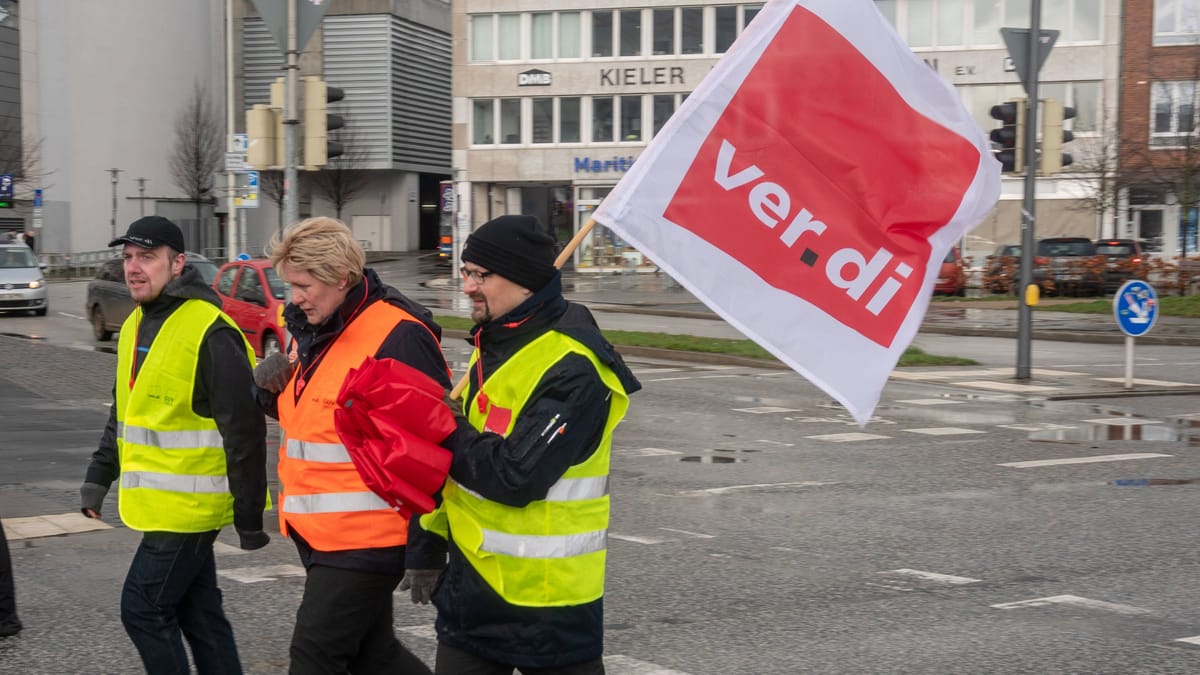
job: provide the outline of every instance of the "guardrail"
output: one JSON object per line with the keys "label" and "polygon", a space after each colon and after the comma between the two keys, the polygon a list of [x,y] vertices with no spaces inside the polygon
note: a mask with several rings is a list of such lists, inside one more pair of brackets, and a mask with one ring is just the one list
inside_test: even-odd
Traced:
{"label": "guardrail", "polygon": [[92,277],[101,265],[117,256],[117,249],[112,248],[102,250],[67,253],[39,253],[39,261],[48,276],[59,278],[72,278],[81,276]]}

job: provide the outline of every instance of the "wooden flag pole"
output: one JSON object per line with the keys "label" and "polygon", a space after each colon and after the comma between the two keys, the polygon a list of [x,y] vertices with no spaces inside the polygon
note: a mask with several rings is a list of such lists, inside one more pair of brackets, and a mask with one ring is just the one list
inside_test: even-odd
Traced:
{"label": "wooden flag pole", "polygon": [[[595,226],[595,219],[589,218],[586,222],[573,237],[559,254],[554,263],[555,268],[561,269],[565,263],[572,255],[574,251]],[[469,370],[460,379],[451,391],[449,397],[452,401],[460,398],[467,385],[469,376]]]}

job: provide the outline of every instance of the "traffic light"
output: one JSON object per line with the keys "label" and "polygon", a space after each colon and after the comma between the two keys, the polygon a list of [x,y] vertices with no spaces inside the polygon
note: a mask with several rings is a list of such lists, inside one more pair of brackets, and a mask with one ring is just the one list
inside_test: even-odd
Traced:
{"label": "traffic light", "polygon": [[270,86],[270,105],[256,104],[246,112],[247,150],[247,164],[260,170],[283,166],[285,161],[284,129],[283,120],[284,96],[284,78],[277,78]]}
{"label": "traffic light", "polygon": [[991,107],[990,116],[994,119],[1001,121],[1002,127],[990,131],[990,140],[1000,147],[994,153],[996,158],[1002,165],[1002,173],[1023,174],[1025,164],[1024,143],[1026,112],[1024,99],[1016,99]]}
{"label": "traffic light", "polygon": [[315,170],[327,164],[328,160],[343,154],[344,149],[342,145],[328,140],[328,131],[339,129],[345,125],[342,116],[326,112],[328,104],[344,99],[343,89],[328,86],[320,77],[308,76],[305,80],[304,139],[304,165],[306,169]]}
{"label": "traffic light", "polygon": [[1077,116],[1074,108],[1064,106],[1061,102],[1051,99],[1045,99],[1042,103],[1043,108],[1042,125],[1042,150],[1040,160],[1040,171],[1042,175],[1051,175],[1061,172],[1062,168],[1073,164],[1073,158],[1070,154],[1062,152],[1063,144],[1072,141],[1074,137],[1071,131],[1063,129],[1063,121]]}

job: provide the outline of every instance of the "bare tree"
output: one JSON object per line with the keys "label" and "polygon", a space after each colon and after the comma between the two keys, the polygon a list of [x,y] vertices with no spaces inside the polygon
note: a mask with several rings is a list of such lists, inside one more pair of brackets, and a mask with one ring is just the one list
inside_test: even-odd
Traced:
{"label": "bare tree", "polygon": [[331,132],[331,140],[342,143],[344,150],[343,154],[330,160],[323,169],[307,174],[307,181],[312,192],[329,202],[333,205],[337,219],[341,221],[344,208],[367,187],[368,175],[364,169],[368,155],[367,149],[357,141],[352,128],[348,123],[350,128]]}
{"label": "bare tree", "polygon": [[260,192],[275,205],[278,219],[278,231],[281,236],[284,225],[284,203],[286,194],[285,187],[285,177],[282,171],[275,170],[271,171],[261,171],[260,176]]}
{"label": "bare tree", "polygon": [[175,141],[169,165],[174,184],[196,205],[197,228],[202,220],[202,204],[214,197],[214,176],[223,158],[223,142],[224,130],[215,106],[204,87],[196,82],[191,96],[176,117],[175,126]]}
{"label": "bare tree", "polygon": [[48,187],[45,183],[45,178],[54,172],[44,171],[41,165],[41,154],[42,140],[22,135],[19,120],[11,118],[0,118],[0,174],[11,174],[16,180],[13,198],[21,200],[32,200],[35,189]]}
{"label": "bare tree", "polygon": [[[1103,224],[1106,217],[1112,218],[1115,226],[1118,217],[1117,210],[1121,189],[1125,186],[1118,159],[1118,134],[1113,124],[1102,124],[1103,133],[1081,148],[1079,160],[1073,163],[1072,173],[1077,174],[1076,178],[1085,199],[1073,203],[1067,208],[1094,211],[1096,218],[1096,238],[1103,236]],[[1113,116],[1105,116],[1111,120]]]}

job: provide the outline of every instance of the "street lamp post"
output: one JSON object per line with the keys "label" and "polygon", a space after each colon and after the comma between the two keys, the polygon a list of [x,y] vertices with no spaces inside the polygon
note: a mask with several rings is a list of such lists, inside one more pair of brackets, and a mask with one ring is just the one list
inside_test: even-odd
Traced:
{"label": "street lamp post", "polygon": [[119,179],[118,175],[122,170],[115,168],[111,168],[108,170],[111,174],[112,194],[111,236],[111,239],[116,239],[117,231],[116,219],[117,215],[117,188]]}
{"label": "street lamp post", "polygon": [[137,178],[139,194],[140,216],[145,217],[144,206],[144,201],[145,185],[148,179],[143,177]]}

